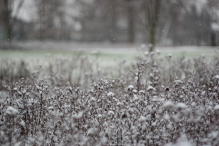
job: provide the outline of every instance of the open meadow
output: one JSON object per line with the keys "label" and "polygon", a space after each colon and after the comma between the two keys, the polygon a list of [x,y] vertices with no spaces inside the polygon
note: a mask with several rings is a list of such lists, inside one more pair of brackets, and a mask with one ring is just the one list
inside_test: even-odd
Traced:
{"label": "open meadow", "polygon": [[219,145],[219,54],[217,47],[157,47],[155,52],[147,53],[147,47],[143,46],[127,48],[123,47],[93,47],[58,49],[34,49],[12,50],[0,50],[0,145],[10,146],[11,145],[21,146],[26,145],[104,145],[145,145],[149,146],[154,145],[178,146],[209,145],[215,146]]}

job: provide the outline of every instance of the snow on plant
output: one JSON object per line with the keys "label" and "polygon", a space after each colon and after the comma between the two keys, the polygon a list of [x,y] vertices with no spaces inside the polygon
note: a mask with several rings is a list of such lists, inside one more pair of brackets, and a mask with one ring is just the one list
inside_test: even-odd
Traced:
{"label": "snow on plant", "polygon": [[9,106],[6,111],[5,113],[10,116],[16,116],[18,114],[18,110],[10,106]]}
{"label": "snow on plant", "polygon": [[[78,63],[74,64],[70,63],[63,67],[63,60],[59,60],[44,68],[42,67],[38,68],[28,76],[24,78],[14,78],[10,81],[6,76],[2,79],[5,85],[4,90],[8,92],[4,97],[0,99],[0,141],[1,145],[172,145],[219,145],[218,135],[219,123],[217,119],[219,118],[219,103],[218,99],[219,91],[218,74],[219,62],[219,58],[215,57],[208,60],[202,57],[188,60],[183,57],[174,60],[170,55],[166,58],[156,58],[156,54],[149,54],[146,56],[141,56],[137,58],[137,63],[129,67],[120,68],[118,76],[111,76],[111,72],[95,72],[91,65],[86,57],[77,57]],[[76,70],[77,68],[81,74],[72,78],[70,70]],[[86,70],[88,65],[91,70]]]}

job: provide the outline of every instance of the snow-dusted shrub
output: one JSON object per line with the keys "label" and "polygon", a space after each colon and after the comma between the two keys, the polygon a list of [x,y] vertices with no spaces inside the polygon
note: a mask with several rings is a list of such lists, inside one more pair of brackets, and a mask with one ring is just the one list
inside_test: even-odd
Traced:
{"label": "snow-dusted shrub", "polygon": [[[77,63],[66,66],[62,63],[67,60],[60,60],[49,65],[49,68],[38,68],[28,77],[9,82],[5,82],[5,90],[9,93],[0,98],[0,144],[3,145],[149,145],[219,145],[218,135],[219,125],[219,78],[219,58],[217,57],[208,60],[202,57],[191,60],[184,57],[174,60],[171,54],[164,58],[156,58],[156,54],[152,54],[146,53],[146,57],[137,57],[137,63],[127,69],[125,68],[119,68],[117,76],[111,76],[111,72],[99,72],[92,71],[92,66],[86,57],[80,57],[72,60],[79,61],[79,67]],[[81,74],[76,78],[72,78],[71,72],[77,68]],[[87,65],[91,68],[86,69]]]}

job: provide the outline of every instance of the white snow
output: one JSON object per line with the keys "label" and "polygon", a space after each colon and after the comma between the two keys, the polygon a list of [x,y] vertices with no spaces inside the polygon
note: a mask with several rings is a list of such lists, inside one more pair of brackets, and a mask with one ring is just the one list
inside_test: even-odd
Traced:
{"label": "white snow", "polygon": [[22,119],[21,122],[19,124],[24,127],[25,127],[25,123]]}
{"label": "white snow", "polygon": [[166,120],[169,120],[170,118],[171,117],[167,114],[165,114],[163,118]]}
{"label": "white snow", "polygon": [[163,104],[164,108],[167,108],[174,107],[174,103],[171,101],[167,101]]}
{"label": "white snow", "polygon": [[140,116],[139,121],[142,122],[146,121],[148,119],[146,117],[142,116]]}
{"label": "white snow", "polygon": [[213,133],[212,131],[210,135],[214,138],[217,138],[218,136],[218,131],[213,131]]}
{"label": "white snow", "polygon": [[184,83],[180,80],[174,80],[174,83],[177,85]]}
{"label": "white snow", "polygon": [[140,90],[139,93],[141,94],[145,94],[145,91],[144,90]]}
{"label": "white snow", "polygon": [[102,118],[102,115],[101,114],[97,114],[99,115],[96,117],[101,118]]}
{"label": "white snow", "polygon": [[214,110],[219,110],[219,105],[216,105],[214,108]]}
{"label": "white snow", "polygon": [[117,106],[122,106],[125,105],[121,102],[117,102]]}
{"label": "white snow", "polygon": [[74,115],[73,117],[76,119],[81,119],[83,116],[83,112],[81,110],[79,113]]}
{"label": "white snow", "polygon": [[13,145],[15,146],[21,146],[22,142],[18,142]]}
{"label": "white snow", "polygon": [[149,85],[147,89],[148,91],[155,90],[156,90],[154,87],[150,86]]}
{"label": "white snow", "polygon": [[11,106],[9,106],[6,111],[6,114],[13,116],[14,116],[18,114],[18,110]]}
{"label": "white snow", "polygon": [[90,101],[94,101],[92,102],[96,101],[96,98],[95,97],[91,97],[90,100]]}
{"label": "white snow", "polygon": [[134,92],[136,95],[137,91],[138,90],[133,90],[133,94]]}
{"label": "white snow", "polygon": [[176,106],[178,109],[185,109],[187,106],[183,103],[177,103]]}
{"label": "white snow", "polygon": [[147,52],[143,53],[147,56],[149,55],[149,52],[145,51]]}
{"label": "white snow", "polygon": [[95,129],[94,128],[90,128],[87,133],[87,135],[91,135],[95,134]]}
{"label": "white snow", "polygon": [[135,94],[133,100],[138,100],[140,98],[137,96]]}
{"label": "white snow", "polygon": [[218,79],[219,81],[219,75],[217,75],[213,77],[215,78],[213,79]]}
{"label": "white snow", "polygon": [[114,115],[114,112],[113,111],[109,111],[108,114],[110,115]]}
{"label": "white snow", "polygon": [[78,119],[82,118],[83,114],[82,110],[81,112],[78,113],[77,117]]}
{"label": "white snow", "polygon": [[174,143],[168,143],[164,146],[192,146],[192,145],[188,140],[185,134],[181,135],[177,140],[176,143],[172,144]]}
{"label": "white snow", "polygon": [[113,92],[109,92],[107,95],[107,97],[113,97],[115,94]]}
{"label": "white snow", "polygon": [[128,90],[133,90],[134,88],[134,86],[133,85],[129,85],[128,88]]}
{"label": "white snow", "polygon": [[177,140],[177,144],[176,142],[175,146],[192,146],[192,145],[188,140],[185,134],[181,135]]}

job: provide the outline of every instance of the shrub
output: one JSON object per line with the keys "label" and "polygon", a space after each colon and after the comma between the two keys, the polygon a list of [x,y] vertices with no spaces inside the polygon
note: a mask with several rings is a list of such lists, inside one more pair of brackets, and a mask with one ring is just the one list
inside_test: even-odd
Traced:
{"label": "shrub", "polygon": [[[191,59],[187,59],[183,56],[175,60],[169,56],[165,58],[156,57],[156,54],[147,54],[147,57],[137,57],[137,63],[127,69],[126,67],[120,67],[116,76],[112,76],[111,72],[95,72],[93,66],[86,57],[79,57],[73,61],[59,60],[42,69],[42,67],[38,68],[32,73],[26,70],[26,63],[21,63],[23,70],[17,73],[25,76],[16,76],[16,80],[11,78],[9,69],[5,72],[2,66],[1,70],[4,74],[1,78],[2,82],[5,82],[8,94],[0,99],[0,141],[1,145],[175,145],[179,144],[196,145],[219,145],[218,134],[219,124],[217,119],[219,118],[219,58],[215,57],[208,60],[202,57]],[[78,72],[77,76],[72,75],[73,71]]]}

